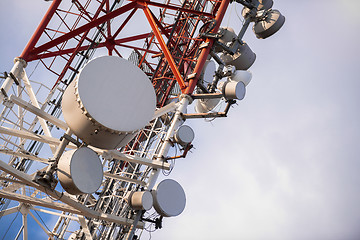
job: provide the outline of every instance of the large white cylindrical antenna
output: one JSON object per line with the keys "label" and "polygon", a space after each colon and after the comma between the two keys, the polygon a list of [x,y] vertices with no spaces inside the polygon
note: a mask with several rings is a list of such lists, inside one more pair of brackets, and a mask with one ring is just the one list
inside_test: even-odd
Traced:
{"label": "large white cylindrical antenna", "polygon": [[156,105],[156,99],[154,90],[150,81],[143,71],[129,61],[118,57],[108,56],[103,56],[90,61],[80,72],[76,80],[71,83],[64,94],[62,102],[62,108],[65,121],[73,132],[86,143],[93,146],[105,149],[112,149],[124,146],[129,142],[137,131],[147,125],[154,113]]}

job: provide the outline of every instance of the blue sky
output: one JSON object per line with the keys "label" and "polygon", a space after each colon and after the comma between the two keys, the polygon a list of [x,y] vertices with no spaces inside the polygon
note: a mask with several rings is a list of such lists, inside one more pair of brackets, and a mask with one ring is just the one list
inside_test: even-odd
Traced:
{"label": "blue sky", "polygon": [[[360,130],[359,126],[360,84],[358,75],[360,48],[358,44],[360,21],[359,9],[360,3],[355,0],[333,0],[303,1],[275,0],[273,9],[278,9],[287,18],[284,27],[275,35],[265,40],[257,40],[250,29],[244,39],[257,55],[257,60],[250,70],[253,74],[252,82],[248,85],[246,98],[231,109],[228,118],[207,122],[200,120],[190,120],[186,123],[195,129],[194,151],[185,159],[177,160],[175,168],[170,177],[181,183],[187,195],[187,207],[179,217],[164,219],[163,229],[151,234],[152,239],[211,239],[302,240],[359,239],[360,206],[359,172],[360,166]],[[14,57],[20,54],[49,4],[45,2],[13,1],[1,1],[0,6],[3,11],[0,17],[2,29],[0,41],[0,71],[9,71]],[[223,23],[239,31],[241,24],[234,12],[242,10],[240,6],[230,7]],[[143,239],[151,237],[144,232]]]}

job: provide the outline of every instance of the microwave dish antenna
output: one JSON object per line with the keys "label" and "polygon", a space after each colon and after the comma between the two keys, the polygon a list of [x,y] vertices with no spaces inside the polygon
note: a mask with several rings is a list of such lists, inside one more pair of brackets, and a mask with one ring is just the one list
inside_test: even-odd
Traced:
{"label": "microwave dish antenna", "polygon": [[132,63],[122,58],[114,56],[103,56],[94,59],[87,63],[73,82],[65,91],[62,101],[62,109],[65,120],[71,130],[81,139],[86,143],[93,146],[106,149],[114,149],[119,147],[123,147],[133,138],[135,133],[149,123],[154,114],[156,105],[156,98],[153,86],[144,72]]}
{"label": "microwave dish antenna", "polygon": [[69,193],[73,195],[86,194],[91,194],[97,191],[102,183],[103,175],[103,167],[98,155],[94,151],[89,148],[85,147],[80,148],[76,149],[65,152],[61,157],[59,161],[57,172],[58,177],[61,184],[64,189]]}
{"label": "microwave dish antenna", "polygon": [[[194,130],[183,123],[189,119],[214,119],[227,116],[234,103],[244,98],[251,75],[248,71],[257,57],[243,38],[250,25],[255,23],[253,30],[258,38],[266,38],[278,31],[286,20],[280,13],[271,9],[273,0],[235,0],[233,4],[242,4],[244,20],[240,30],[229,27],[220,27],[231,0],[75,0],[69,1],[55,0],[41,2],[50,6],[22,52],[15,59],[13,67],[1,75],[0,98],[1,105],[0,116],[0,216],[11,230],[0,237],[4,239],[16,239],[21,236],[25,239],[45,238],[54,239],[105,239],[132,240],[144,236],[143,231],[154,225],[156,229],[161,229],[163,221],[173,221],[186,209],[186,190],[176,180],[166,179],[158,183],[161,174],[169,175],[176,159],[186,157],[196,142]],[[36,231],[29,231],[28,218],[29,214],[40,227],[30,226]],[[22,225],[18,228],[11,226],[17,218],[22,218]],[[50,215],[39,219],[34,215],[34,211]],[[188,107],[194,102],[196,111],[191,113]],[[27,69],[35,69],[29,77]],[[57,217],[56,221],[50,221],[52,215]]]}

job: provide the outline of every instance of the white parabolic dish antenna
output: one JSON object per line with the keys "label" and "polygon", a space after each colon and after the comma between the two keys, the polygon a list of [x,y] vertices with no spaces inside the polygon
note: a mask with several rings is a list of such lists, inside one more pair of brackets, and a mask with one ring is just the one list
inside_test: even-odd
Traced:
{"label": "white parabolic dish antenna", "polygon": [[201,75],[204,82],[205,87],[207,87],[207,84],[212,83],[216,70],[217,70],[215,62],[211,60],[206,60],[202,73],[202,75]]}
{"label": "white parabolic dish antenna", "polygon": [[103,171],[102,164],[97,154],[91,149],[87,147],[81,147],[81,148],[65,152],[61,157],[59,161],[58,169],[57,173],[61,184],[68,193],[76,195],[85,193],[90,194],[98,190],[102,182],[103,178]]}
{"label": "white parabolic dish antenna", "polygon": [[120,131],[135,131],[145,126],[153,116],[155,109],[155,93],[152,85],[149,79],[140,69],[130,62],[122,58],[111,56],[103,56],[90,61],[80,72],[78,82],[78,92],[81,100],[85,108],[93,118],[101,124],[109,128]]}
{"label": "white parabolic dish antenna", "polygon": [[182,213],[185,207],[186,203],[186,198],[185,193],[183,189],[179,183],[174,180],[170,179],[165,179],[156,185],[152,192],[154,199],[154,207],[157,212],[161,215],[165,217],[172,217],[177,216]]}
{"label": "white parabolic dish antenna", "polygon": [[103,56],[92,60],[81,70],[77,78],[66,90],[63,99],[62,105],[65,120],[73,132],[84,141],[89,144],[97,147],[109,149],[124,146],[130,141],[134,133],[148,124],[154,113],[156,105],[156,98],[154,89],[149,79],[143,71],[129,61],[118,57],[110,56]]}

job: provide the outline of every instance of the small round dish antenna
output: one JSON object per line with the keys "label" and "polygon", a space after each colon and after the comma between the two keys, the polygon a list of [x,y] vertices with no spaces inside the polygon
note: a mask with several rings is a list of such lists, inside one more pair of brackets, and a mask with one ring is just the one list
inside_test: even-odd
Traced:
{"label": "small round dish antenna", "polygon": [[271,10],[266,12],[264,17],[259,21],[255,22],[255,25],[253,26],[253,30],[257,38],[261,39],[265,39],[276,33],[283,25],[285,21],[285,17],[277,10]]}
{"label": "small round dish antenna", "polygon": [[167,217],[172,217],[177,216],[182,213],[185,208],[186,202],[186,198],[185,193],[183,189],[179,183],[171,179],[167,179],[162,181],[158,184],[156,186],[152,191],[153,196],[154,200],[154,207],[157,212],[162,216]]}
{"label": "small round dish antenna", "polygon": [[97,154],[91,149],[87,147],[82,147],[75,150],[71,150],[64,153],[59,160],[57,174],[60,182],[65,191],[69,193],[74,195],[83,194],[89,194],[93,193],[98,190],[102,182],[103,176],[103,170],[101,162]]}
{"label": "small round dish antenna", "polygon": [[130,194],[129,201],[131,207],[136,210],[144,210],[146,211],[151,209],[153,205],[153,199],[152,194],[148,191],[141,191],[139,192],[134,192]]}
{"label": "small round dish antenna", "polygon": [[174,138],[175,142],[179,143],[180,145],[185,146],[193,141],[195,136],[193,129],[189,126],[185,125],[181,125],[176,131],[174,135]]}
{"label": "small round dish antenna", "polygon": [[237,70],[228,78],[232,81],[238,82],[240,81],[244,83],[246,87],[249,84],[252,78],[252,73],[250,71],[242,70]]}
{"label": "small round dish antenna", "polygon": [[212,81],[214,77],[216,70],[216,65],[214,61],[210,60],[206,60],[203,70],[203,71],[201,75],[201,79],[203,80],[205,88],[208,84],[212,83]]}
{"label": "small round dish antenna", "polygon": [[238,70],[246,70],[250,68],[253,64],[254,63],[256,58],[256,54],[251,50],[247,43],[243,43],[238,49],[235,53],[234,55],[227,53],[222,54],[220,57],[225,63],[227,65],[232,65]]}

